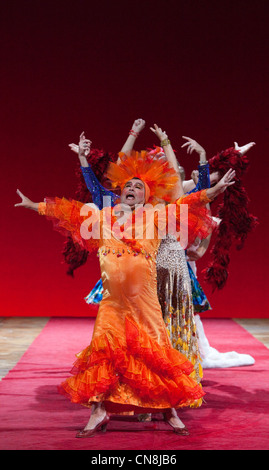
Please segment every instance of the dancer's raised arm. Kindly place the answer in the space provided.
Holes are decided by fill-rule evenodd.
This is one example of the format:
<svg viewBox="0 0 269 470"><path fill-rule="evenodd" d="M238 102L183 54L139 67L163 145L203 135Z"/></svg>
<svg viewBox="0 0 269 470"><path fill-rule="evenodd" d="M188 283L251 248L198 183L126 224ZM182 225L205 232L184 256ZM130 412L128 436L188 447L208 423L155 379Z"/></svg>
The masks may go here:
<svg viewBox="0 0 269 470"><path fill-rule="evenodd" d="M16 204L15 207L22 207L36 211L41 215L45 216L51 220L55 229L65 235L70 234L75 242L80 244L82 248L88 251L95 250L98 245L99 247L100 229L100 212L96 206L84 204L81 202L74 200L69 200L65 198L48 198L43 202L36 203L32 201L17 189L17 193L21 198L21 202ZM90 223L93 230L89 236L89 225L87 221L90 213Z"/></svg>
<svg viewBox="0 0 269 470"><path fill-rule="evenodd" d="M180 147L183 148L187 147L187 153L191 155L194 150L199 156L199 170L192 172L192 178L183 182L184 193L188 193L195 190L199 190L204 189L210 187L210 182L209 167L208 163L206 159L206 152L204 148L195 140L185 136L181 136L187 141Z"/></svg>
<svg viewBox="0 0 269 470"><path fill-rule="evenodd" d="M82 173L87 187L89 191L92 196L92 199L99 209L103 208L104 201L104 197L110 197L106 201L106 205L114 205L118 199L117 195L102 186L92 169L90 165L87 160L87 156L89 155L92 142L88 138L87 140L83 131L80 136L79 143L78 145L73 144L69 144L69 147L76 153L77 153L80 161Z"/></svg>
<svg viewBox="0 0 269 470"><path fill-rule="evenodd" d="M127 156L133 150L134 144L141 131L143 130L145 126L145 121L140 118L135 120L130 131L129 130L129 135L123 146L121 150L121 152L126 154Z"/></svg>
<svg viewBox="0 0 269 470"><path fill-rule="evenodd" d="M174 152L173 148L166 132L161 129L157 124L154 124L154 128L150 128L152 132L154 132L157 137L159 138L160 142L160 146L163 148L165 155L170 167L173 168L178 175L179 177L177 187L175 191L175 199L177 199L183 195L184 194L181 176L180 171L179 164Z"/></svg>
<svg viewBox="0 0 269 470"><path fill-rule="evenodd" d="M74 144L75 143L69 144L70 149L76 153L77 153L80 161L81 167L85 168L89 167L89 165L87 159L87 155L89 155L92 142L91 140L85 138L85 132L83 131L80 136L79 143L78 145Z"/></svg>
<svg viewBox="0 0 269 470"><path fill-rule="evenodd" d="M121 147L121 152L127 154L127 155L133 150L134 144L141 131L145 128L145 121L140 118L135 120L132 126L128 136L122 148ZM89 165L86 157L89 155L92 142L85 137L84 131L80 136L80 144L78 145L73 143L69 145L70 149L74 152L78 154L80 159L81 167L88 167Z"/></svg>
<svg viewBox="0 0 269 470"><path fill-rule="evenodd" d="M182 136L183 140L184 139L188 141L182 145L181 148L187 147L187 152L188 154L192 154L193 151L196 151L199 155L200 159L199 164L202 165L207 163L206 156L206 152L204 148L196 141L195 140L185 136Z"/></svg>

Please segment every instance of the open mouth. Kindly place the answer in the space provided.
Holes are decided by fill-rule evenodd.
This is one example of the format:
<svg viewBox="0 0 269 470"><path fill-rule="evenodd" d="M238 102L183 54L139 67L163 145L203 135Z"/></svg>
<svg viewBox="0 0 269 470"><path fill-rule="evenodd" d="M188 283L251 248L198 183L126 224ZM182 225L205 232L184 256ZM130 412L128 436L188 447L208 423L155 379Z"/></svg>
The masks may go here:
<svg viewBox="0 0 269 470"><path fill-rule="evenodd" d="M135 196L132 194L128 194L126 197L126 199L131 200L135 199Z"/></svg>

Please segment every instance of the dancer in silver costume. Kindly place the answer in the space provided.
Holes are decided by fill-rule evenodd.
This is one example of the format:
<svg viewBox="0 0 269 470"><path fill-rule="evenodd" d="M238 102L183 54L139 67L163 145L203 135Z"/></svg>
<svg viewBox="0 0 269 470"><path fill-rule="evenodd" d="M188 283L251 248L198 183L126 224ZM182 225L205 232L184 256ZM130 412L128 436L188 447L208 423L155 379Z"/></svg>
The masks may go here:
<svg viewBox="0 0 269 470"><path fill-rule="evenodd" d="M165 324L167 328L172 346L185 355L194 364L194 371L195 379L199 384L203 376L199 346L194 315L193 293L193 287L190 276L190 268L187 263L185 251L174 237L168 234L166 238L161 242L156 259L158 297L161 307ZM170 164L178 173L182 180L183 169L179 164L176 158L172 147L166 132L164 131L155 124L151 129L159 139L161 147L164 149L165 155ZM203 178L206 162L203 157L203 153L201 151L200 156L199 174L197 186L189 185L189 192L201 189L205 186L209 187L210 183L209 178ZM191 139L184 137L187 141L186 145L191 146Z"/></svg>
<svg viewBox="0 0 269 470"><path fill-rule="evenodd" d="M194 316L194 308L192 298L192 287L185 252L174 237L168 235L162 242L159 248L157 256L157 280L158 296L167 330L173 347L185 354L194 366L196 379L199 383L202 378L202 371L196 327Z"/></svg>

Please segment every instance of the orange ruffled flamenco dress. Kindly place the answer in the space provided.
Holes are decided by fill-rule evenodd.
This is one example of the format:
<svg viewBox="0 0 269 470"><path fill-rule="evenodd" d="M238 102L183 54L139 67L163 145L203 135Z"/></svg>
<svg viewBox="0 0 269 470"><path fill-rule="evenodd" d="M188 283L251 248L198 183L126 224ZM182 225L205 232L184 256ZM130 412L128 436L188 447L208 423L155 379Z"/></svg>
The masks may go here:
<svg viewBox="0 0 269 470"><path fill-rule="evenodd" d="M193 366L185 356L172 347L166 330L157 296L156 273L156 254L161 241L158 237L157 230L158 221L162 220L165 225L168 206L164 206L161 216L152 211L149 220L154 220L154 238L134 240L118 239L107 222L115 220L112 207L91 211L91 226L93 233L100 226L100 238L86 240L81 237L80 226L90 215L79 215L83 204L76 201L55 198L39 204L39 213L53 220L57 230L71 233L74 240L90 251L98 248L104 294L100 304L90 345L77 355L77 359L72 370L73 375L61 384L60 390L69 396L72 402L91 407L93 402L104 402L107 411L116 413L128 411L145 412L163 411L172 408L200 405L204 394L202 388L190 375L193 371ZM196 237L204 238L212 231L213 223L205 207L206 203L210 202L206 195L206 190L180 198L176 203L178 209L181 204L188 204L188 230L188 240L191 245ZM146 221L143 226L144 237L147 224ZM180 220L180 216L177 212L177 224ZM133 224L134 211L131 221L129 227Z"/></svg>

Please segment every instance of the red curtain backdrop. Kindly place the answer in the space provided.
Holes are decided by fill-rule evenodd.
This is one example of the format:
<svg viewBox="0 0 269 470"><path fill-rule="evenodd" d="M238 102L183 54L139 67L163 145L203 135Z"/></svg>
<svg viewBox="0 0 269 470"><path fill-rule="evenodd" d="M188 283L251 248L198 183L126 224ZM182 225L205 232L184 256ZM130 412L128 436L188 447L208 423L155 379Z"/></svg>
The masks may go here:
<svg viewBox="0 0 269 470"><path fill-rule="evenodd" d="M62 253L64 238L53 230L51 224L37 214L14 206L20 200L16 194L17 188L38 203L46 196L73 197L76 189L76 156L68 149L68 143L77 141L82 130L93 142L93 147L116 152L120 149L134 120L139 117L146 119L146 127L136 144L137 150L159 143L149 129L155 122L166 131L188 176L198 163L197 155L188 155L181 148L183 135L192 137L205 146L208 158L236 141L241 145L251 141L256 141L256 147L249 152L251 166L244 180L250 199L250 211L259 218L259 227L249 236L242 252L232 250L229 278L225 289L213 293L203 281L201 271L208 261L208 253L198 265L199 277L213 307L212 317L268 317L267 289L268 231L267 209L268 203L268 52L268 1L193 1L93 2L88 0L64 1L2 0L0 8L1 36L1 309L1 316L87 316L96 314L96 309L88 307L83 300L99 278L98 258L91 256L86 265L76 271L74 279L67 276Z"/></svg>

